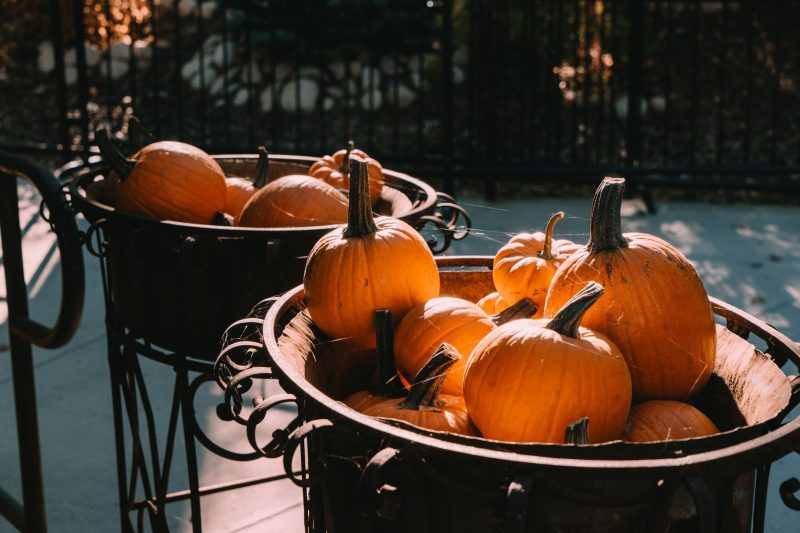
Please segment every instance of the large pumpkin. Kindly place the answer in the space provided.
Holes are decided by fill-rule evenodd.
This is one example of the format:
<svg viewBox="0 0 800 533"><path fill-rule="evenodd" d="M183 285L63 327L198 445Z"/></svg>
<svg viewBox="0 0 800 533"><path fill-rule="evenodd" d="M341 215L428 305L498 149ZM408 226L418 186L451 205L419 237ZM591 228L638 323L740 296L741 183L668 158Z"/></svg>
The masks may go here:
<svg viewBox="0 0 800 533"><path fill-rule="evenodd" d="M667 400L653 400L641 403L632 407L622 438L625 442L649 442L675 440L713 435L719 432L715 424L704 414L692 405L682 402Z"/></svg>
<svg viewBox="0 0 800 533"><path fill-rule="evenodd" d="M327 335L364 348L375 348L376 337L373 325L373 312L378 309L389 309L396 324L411 308L439 295L439 273L433 256L426 243L416 230L401 220L381 216L374 219L369 201L369 186L366 162L353 156L348 218L347 224L323 236L314 246L308 256L304 274L305 298L308 310L313 320Z"/></svg>
<svg viewBox="0 0 800 533"><path fill-rule="evenodd" d="M226 190L224 173L218 164L207 154L198 148L184 143L172 141L160 141L147 145L129 159L122 155L111 142L105 129L100 128L95 135L104 159L110 164L120 181L113 188L113 199L116 208L121 211L157 219L204 224L212 223L225 206Z"/></svg>
<svg viewBox="0 0 800 533"><path fill-rule="evenodd" d="M247 178L239 176L230 176L226 177L226 201L224 211L233 217L235 224L239 225L239 219L242 211L245 205L256 192L263 187L266 183L269 171L269 154L265 147L258 147L258 161L254 170L251 178Z"/></svg>
<svg viewBox="0 0 800 533"><path fill-rule="evenodd" d="M642 233L622 233L620 212L625 180L620 178L606 178L597 190L592 208L589 244L566 260L554 275L545 305L545 316L551 316L591 279L605 286L605 295L586 314L583 325L606 335L620 348L628 362L633 382L634 397L638 401L650 399L667 399L684 400L703 387L713 371L716 349L716 330L708 297L698 274L685 257L672 246L658 237Z"/></svg>
<svg viewBox="0 0 800 533"><path fill-rule="evenodd" d="M370 157L363 151L354 147L354 142L349 140L346 148L338 151L331 155L326 155L312 165L308 171L309 175L321 179L327 183L341 190L350 191L350 156L356 156L366 160L370 186L369 196L371 205L375 205L381 196L384 185L383 172L382 167L378 161Z"/></svg>
<svg viewBox="0 0 800 533"><path fill-rule="evenodd" d="M558 212L550 218L545 232L523 233L516 235L496 253L493 263L493 281L498 293L504 301L510 304L525 298L531 299L539 309L536 317L543 316L544 302L552 278L560 264L581 246L567 240L553 240L552 235L556 223L565 216L563 212Z"/></svg>
<svg viewBox="0 0 800 533"><path fill-rule="evenodd" d="M462 396L464 367L466 359L480 340L496 327L511 320L531 316L537 309L527 298L504 313L492 316L488 315L474 303L456 297L437 297L413 308L406 314L397 326L394 343L395 363L408 384L422 368L435 350L444 343L451 345L465 358L456 363L449 371L442 386L442 393Z"/></svg>
<svg viewBox="0 0 800 533"><path fill-rule="evenodd" d="M408 395L402 400L387 400L374 404L361 411L365 414L376 417L400 420L427 429L469 435L478 435L470 419L462 397L440 394L442 382L449 369L461 356L450 346L444 345L438 349L415 377Z"/></svg>
<svg viewBox="0 0 800 533"><path fill-rule="evenodd" d="M348 202L346 197L337 190L324 182L305 175L287 175L272 181L256 192L245 205L239 218L238 225L246 227L298 227L319 226L344 223L347 219Z"/></svg>
<svg viewBox="0 0 800 533"><path fill-rule="evenodd" d="M564 443L566 429L577 420L587 416L591 422L588 442L597 443L618 439L627 418L631 402L631 379L625 360L617 347L604 336L579 325L584 313L602 294L602 287L595 283L590 283L562 308L553 319L521 319L510 322L489 333L476 347L467 361L464 379L464 398L471 418L484 437L502 441Z"/></svg>

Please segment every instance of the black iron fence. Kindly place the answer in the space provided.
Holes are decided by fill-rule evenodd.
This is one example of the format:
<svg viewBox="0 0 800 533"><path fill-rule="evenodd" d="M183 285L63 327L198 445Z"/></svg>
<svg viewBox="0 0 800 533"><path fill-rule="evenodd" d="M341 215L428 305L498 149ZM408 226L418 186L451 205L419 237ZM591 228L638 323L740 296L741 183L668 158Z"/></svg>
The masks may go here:
<svg viewBox="0 0 800 533"><path fill-rule="evenodd" d="M486 0L222 0L1 0L12 7L10 30L20 38L6 42L7 65L0 70L0 145L85 153L97 124L108 122L124 131L127 116L134 112L157 138L179 138L216 151L252 151L261 143L276 152L327 154L352 137L367 151L397 167L452 176L592 178L611 171L675 185L716 179L721 185L795 187L800 169L799 35L793 28L800 4L788 1Z"/></svg>

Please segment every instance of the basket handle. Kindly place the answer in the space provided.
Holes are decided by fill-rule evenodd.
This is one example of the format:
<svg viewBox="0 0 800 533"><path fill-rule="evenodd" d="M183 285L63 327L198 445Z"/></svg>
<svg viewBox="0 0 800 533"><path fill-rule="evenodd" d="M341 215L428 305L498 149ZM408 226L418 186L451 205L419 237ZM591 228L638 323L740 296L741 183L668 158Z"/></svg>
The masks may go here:
<svg viewBox="0 0 800 533"><path fill-rule="evenodd" d="M16 184L16 178L24 178L32 182L42 196L43 205L50 214L45 218L54 230L61 259L61 298L58 317L50 328L28 317L27 300L24 278L8 283L10 315L10 330L26 341L44 348L54 349L65 345L75 334L82 315L85 292L85 273L81 247L82 237L78 229L73 212L60 183L50 171L26 158L0 152L0 173L3 190L0 212L2 219L3 258L6 265L6 276L10 275L9 270L22 269L21 235L19 225ZM15 312L10 309L12 305L20 309ZM16 305L10 300L23 300Z"/></svg>

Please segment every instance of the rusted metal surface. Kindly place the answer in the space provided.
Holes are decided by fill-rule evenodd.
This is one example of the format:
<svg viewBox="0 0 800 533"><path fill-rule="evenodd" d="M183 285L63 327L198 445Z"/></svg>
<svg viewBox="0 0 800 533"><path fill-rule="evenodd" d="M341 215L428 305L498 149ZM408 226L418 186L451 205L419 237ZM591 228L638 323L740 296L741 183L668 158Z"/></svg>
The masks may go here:
<svg viewBox="0 0 800 533"><path fill-rule="evenodd" d="M301 286L270 303L264 322L263 339L270 372L297 401L306 422L288 436L285 453L305 444L309 467L298 484L303 485L309 514L306 530L419 531L746 531L762 529L768 464L793 451L800 442L800 419L784 420L789 408L797 402L797 391L771 358L800 363L797 347L772 327L724 303L712 299L713 310L739 334L746 330L766 341L770 358L754 349L742 349L721 357L715 374L728 394L712 390L696 401L730 414L716 436L661 443L630 444L618 442L581 446L506 443L424 430L403 423L374 419L353 411L338 401L348 391L329 392L330 382L315 364L327 343L313 341L313 324L306 320L304 334L296 328L303 311ZM445 292L459 294L459 279L470 286L480 277L491 280L491 258L439 258ZM791 506L796 488L789 479L784 485L783 497ZM229 377L220 381L222 387L236 372L230 361L220 361L220 368L228 368ZM742 368L753 368L758 379L740 379ZM302 342L287 340L287 335L307 336ZM245 389L241 388L235 394L241 403ZM289 354L293 346L304 353ZM465 295L473 300L475 289Z"/></svg>

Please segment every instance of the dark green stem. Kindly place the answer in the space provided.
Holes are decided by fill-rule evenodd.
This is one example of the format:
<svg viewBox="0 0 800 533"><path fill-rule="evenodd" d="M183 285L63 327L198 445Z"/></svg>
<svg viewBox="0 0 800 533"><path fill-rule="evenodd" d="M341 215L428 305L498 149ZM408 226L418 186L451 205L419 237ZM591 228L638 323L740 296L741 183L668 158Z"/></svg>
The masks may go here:
<svg viewBox="0 0 800 533"><path fill-rule="evenodd" d="M604 291L603 286L595 282L590 282L567 302L563 306L545 327L570 338L580 338L579 331L580 323L584 315L594 302L602 296Z"/></svg>
<svg viewBox="0 0 800 533"><path fill-rule="evenodd" d="M548 260L553 258L552 251L552 236L556 223L565 216L564 212L558 212L551 217L548 223L545 233L545 240L543 250L539 253L539 257Z"/></svg>
<svg viewBox="0 0 800 533"><path fill-rule="evenodd" d="M111 167L121 180L125 179L130 175L137 161L128 159L118 150L109 137L105 128L100 128L96 131L95 140L99 148L102 157Z"/></svg>
<svg viewBox="0 0 800 533"><path fill-rule="evenodd" d="M589 445L589 439L588 434L589 418L587 417L583 417L568 425L565 431L564 440L564 444L583 445Z"/></svg>
<svg viewBox="0 0 800 533"><path fill-rule="evenodd" d="M406 395L406 390L398 376L394 359L393 342L393 327L391 313L388 309L380 309L375 312L375 317L377 341L377 363L373 383L369 390L370 395L391 398L399 398Z"/></svg>
<svg viewBox="0 0 800 533"><path fill-rule="evenodd" d="M253 183L255 188L258 189L262 188L267 183L269 172L269 152L265 147L261 146L258 149L258 161L253 174Z"/></svg>
<svg viewBox="0 0 800 533"><path fill-rule="evenodd" d="M350 188L348 212L348 222L344 232L344 237L364 237L376 232L378 228L374 220L370 201L367 163L360 158L353 156L350 161L352 172L350 183Z"/></svg>
<svg viewBox="0 0 800 533"><path fill-rule="evenodd" d="M527 318L535 314L537 310L536 304L527 298L523 298L523 299L501 312L490 316L490 319L498 326L517 319L523 318Z"/></svg>
<svg viewBox="0 0 800 533"><path fill-rule="evenodd" d="M622 233L621 218L621 209L625 184L624 178L615 178L605 177L596 191L593 201L590 224L590 237L587 247L590 252L597 252L628 247L628 242Z"/></svg>
<svg viewBox="0 0 800 533"><path fill-rule="evenodd" d="M429 360L420 370L415 377L409 391L408 396L397 406L402 409L418 410L422 407L434 407L447 372L461 357L454 347L445 343L440 346Z"/></svg>

